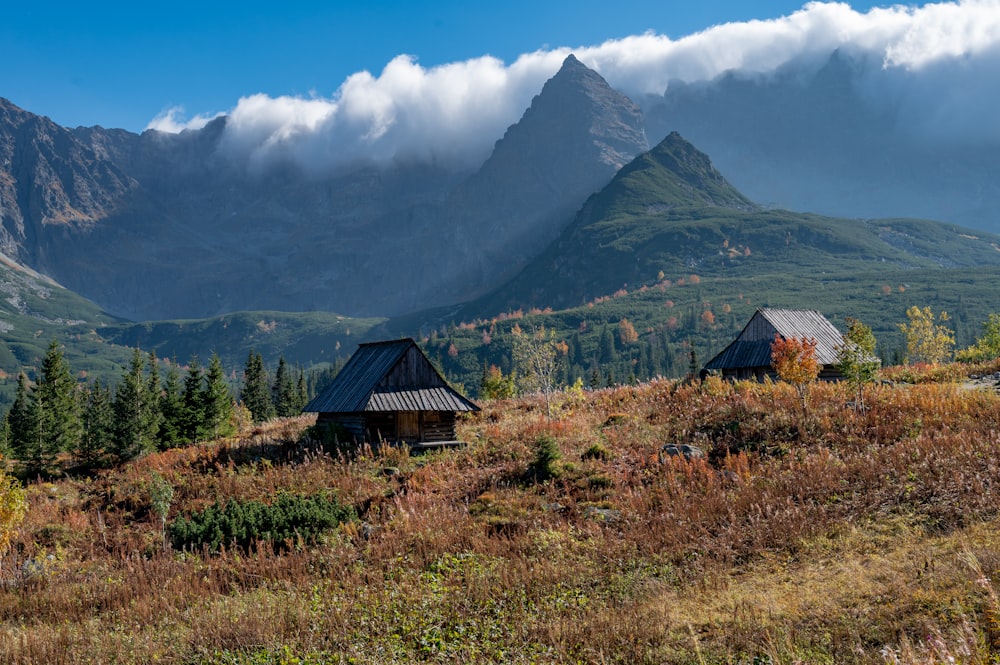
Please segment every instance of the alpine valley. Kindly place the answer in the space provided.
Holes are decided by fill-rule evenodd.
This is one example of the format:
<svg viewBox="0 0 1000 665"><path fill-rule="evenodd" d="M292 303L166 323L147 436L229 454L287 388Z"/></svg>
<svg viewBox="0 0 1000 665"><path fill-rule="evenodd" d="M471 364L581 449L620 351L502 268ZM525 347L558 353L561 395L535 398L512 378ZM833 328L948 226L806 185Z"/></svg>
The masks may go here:
<svg viewBox="0 0 1000 665"><path fill-rule="evenodd" d="M473 393L486 364L510 369L510 329L545 327L567 345L563 380L619 380L681 374L725 345L759 305L817 308L842 328L845 317L857 317L872 327L888 360L900 349L897 327L912 304L949 312L959 345L970 343L989 313L1000 310L1000 295L983 285L1000 275L1000 221L982 211L998 210L996 185L981 179L998 157L988 150L941 152L950 172L976 175L934 181L913 147L874 126L847 84L852 62L837 54L807 78L794 74L758 82L723 78L708 89L673 88L666 96L634 101L609 87L603 78L571 55L477 169L401 160L316 173L283 161L263 165L227 152L226 117L181 134L62 127L0 99L0 263L3 393L8 400L19 369L34 373L51 339L62 341L74 370L113 379L133 346L176 360L216 352L235 373L251 349L307 367L334 362L352 353L356 342L403 335L415 336L451 379ZM883 161L906 162L912 179L880 172L852 140L835 140L808 122L810 108L839 117L838 135L883 141ZM745 183L755 199L809 205L847 218L789 211L754 201L731 183ZM688 138L721 154L726 178ZM795 99L794 118L783 121L781 99ZM928 216L941 220L866 217L871 213Z"/></svg>

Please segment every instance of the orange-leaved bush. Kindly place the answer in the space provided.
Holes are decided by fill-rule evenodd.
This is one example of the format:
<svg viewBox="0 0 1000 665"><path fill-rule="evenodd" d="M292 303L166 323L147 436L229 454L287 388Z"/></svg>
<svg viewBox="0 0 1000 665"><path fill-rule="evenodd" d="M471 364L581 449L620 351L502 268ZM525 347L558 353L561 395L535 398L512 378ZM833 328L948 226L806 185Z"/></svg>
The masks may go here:
<svg viewBox="0 0 1000 665"><path fill-rule="evenodd" d="M795 385L800 388L816 379L820 369L816 357L817 340L813 338L799 338L793 337L785 338L776 333L771 345L771 354L772 366L775 370L779 378Z"/></svg>

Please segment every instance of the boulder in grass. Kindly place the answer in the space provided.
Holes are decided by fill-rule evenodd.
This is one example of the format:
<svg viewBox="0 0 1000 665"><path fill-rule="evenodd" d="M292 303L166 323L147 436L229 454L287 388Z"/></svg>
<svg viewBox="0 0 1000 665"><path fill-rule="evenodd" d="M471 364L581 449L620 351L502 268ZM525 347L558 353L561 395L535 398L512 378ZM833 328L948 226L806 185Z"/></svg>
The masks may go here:
<svg viewBox="0 0 1000 665"><path fill-rule="evenodd" d="M608 523L620 521L622 515L620 511L609 508L603 508L596 506L588 506L585 510L583 514L585 518Z"/></svg>
<svg viewBox="0 0 1000 665"><path fill-rule="evenodd" d="M675 445L677 444L665 444L661 450L663 454L670 457L681 456L686 460L700 459L705 457L705 453L701 448L687 444Z"/></svg>

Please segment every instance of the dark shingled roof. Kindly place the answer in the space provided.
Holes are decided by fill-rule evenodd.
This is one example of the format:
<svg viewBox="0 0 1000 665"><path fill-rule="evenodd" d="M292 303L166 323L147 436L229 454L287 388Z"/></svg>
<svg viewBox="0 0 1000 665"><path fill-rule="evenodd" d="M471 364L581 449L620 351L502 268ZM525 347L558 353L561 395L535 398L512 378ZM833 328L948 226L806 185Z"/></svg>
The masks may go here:
<svg viewBox="0 0 1000 665"><path fill-rule="evenodd" d="M413 411L479 411L476 405L453 390L430 363L413 340L407 339L362 344L337 375L332 383L304 408L304 412L338 413ZM428 375L432 377L432 385L394 387L378 386L404 357L411 347L415 347L419 356L429 369Z"/></svg>
<svg viewBox="0 0 1000 665"><path fill-rule="evenodd" d="M771 344L775 331L784 338L813 338L817 341L816 358L821 365L833 365L837 363L837 347L845 343L841 334L819 311L770 308L759 308L737 338L704 367L709 370L731 368L767 367L771 365Z"/></svg>

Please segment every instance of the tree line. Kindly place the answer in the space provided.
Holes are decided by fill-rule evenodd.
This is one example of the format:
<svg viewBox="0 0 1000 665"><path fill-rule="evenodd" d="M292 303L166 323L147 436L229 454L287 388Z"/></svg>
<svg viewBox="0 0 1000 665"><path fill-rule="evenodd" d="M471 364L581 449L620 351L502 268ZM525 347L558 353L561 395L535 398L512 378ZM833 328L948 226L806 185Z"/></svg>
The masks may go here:
<svg viewBox="0 0 1000 665"><path fill-rule="evenodd" d="M85 385L76 380L57 340L51 341L35 381L31 382L23 371L19 374L15 400L0 422L0 454L19 460L27 475L55 475L61 470L60 457L68 454L76 466L89 469L100 468L128 461L148 452L186 446L192 443L234 434L241 419L259 422L273 417L298 415L308 400L311 386L323 378L307 377L302 369L292 369L282 358L272 379L267 371L260 354L250 351L237 404L218 355L213 353L206 369L195 356L189 361L183 376L177 363L162 363L153 352L145 354L137 347L115 386L102 384L99 379Z"/></svg>

